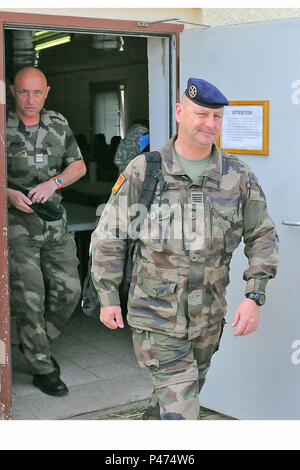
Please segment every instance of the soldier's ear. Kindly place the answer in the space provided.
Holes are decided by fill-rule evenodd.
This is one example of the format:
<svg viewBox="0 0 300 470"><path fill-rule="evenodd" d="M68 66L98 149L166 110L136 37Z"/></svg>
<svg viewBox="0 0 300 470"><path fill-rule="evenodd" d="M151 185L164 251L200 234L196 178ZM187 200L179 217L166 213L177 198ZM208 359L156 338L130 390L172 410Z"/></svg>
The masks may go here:
<svg viewBox="0 0 300 470"><path fill-rule="evenodd" d="M46 88L45 95L45 99L46 99L50 90L50 86L47 86Z"/></svg>
<svg viewBox="0 0 300 470"><path fill-rule="evenodd" d="M177 122L178 124L181 120L182 112L182 107L181 103L176 103L175 108L175 110L174 115Z"/></svg>

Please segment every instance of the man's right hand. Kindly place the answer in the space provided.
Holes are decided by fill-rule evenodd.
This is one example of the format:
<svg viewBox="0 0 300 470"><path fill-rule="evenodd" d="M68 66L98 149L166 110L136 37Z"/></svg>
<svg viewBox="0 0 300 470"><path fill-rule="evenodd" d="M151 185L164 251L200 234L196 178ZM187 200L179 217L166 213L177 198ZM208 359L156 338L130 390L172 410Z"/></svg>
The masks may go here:
<svg viewBox="0 0 300 470"><path fill-rule="evenodd" d="M124 326L121 310L121 306L111 306L107 307L102 307L100 310L100 321L106 326L111 329L117 329L118 327L123 328Z"/></svg>
<svg viewBox="0 0 300 470"><path fill-rule="evenodd" d="M29 207L32 203L30 199L24 195L21 191L10 189L8 189L8 199L11 204L17 209L26 213L34 213L34 211Z"/></svg>

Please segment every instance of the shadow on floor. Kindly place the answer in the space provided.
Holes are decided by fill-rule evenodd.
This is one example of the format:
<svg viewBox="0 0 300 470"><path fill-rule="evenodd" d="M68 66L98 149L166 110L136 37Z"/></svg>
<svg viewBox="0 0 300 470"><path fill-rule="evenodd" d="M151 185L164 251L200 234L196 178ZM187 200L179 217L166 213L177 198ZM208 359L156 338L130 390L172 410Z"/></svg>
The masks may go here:
<svg viewBox="0 0 300 470"><path fill-rule="evenodd" d="M64 332L53 344L52 351L61 368L61 378L67 385L70 393L64 397L52 397L43 393L32 385L32 377L28 363L20 351L17 345L12 346L12 383L12 414L13 420L57 420L70 419L85 415L85 420L89 414L112 408L144 401L150 397L152 388L152 380L149 373L138 366L132 347L131 332L129 327L112 331L101 325L99 321L84 315L79 308L71 319Z"/></svg>

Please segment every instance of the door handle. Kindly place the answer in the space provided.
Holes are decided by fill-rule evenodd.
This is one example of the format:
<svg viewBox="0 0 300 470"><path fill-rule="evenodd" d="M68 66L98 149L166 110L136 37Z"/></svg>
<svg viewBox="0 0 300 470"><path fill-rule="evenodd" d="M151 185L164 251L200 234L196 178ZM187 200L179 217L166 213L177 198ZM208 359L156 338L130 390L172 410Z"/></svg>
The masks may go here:
<svg viewBox="0 0 300 470"><path fill-rule="evenodd" d="M283 219L282 224L285 225L292 226L296 226L300 227L300 222L284 221Z"/></svg>

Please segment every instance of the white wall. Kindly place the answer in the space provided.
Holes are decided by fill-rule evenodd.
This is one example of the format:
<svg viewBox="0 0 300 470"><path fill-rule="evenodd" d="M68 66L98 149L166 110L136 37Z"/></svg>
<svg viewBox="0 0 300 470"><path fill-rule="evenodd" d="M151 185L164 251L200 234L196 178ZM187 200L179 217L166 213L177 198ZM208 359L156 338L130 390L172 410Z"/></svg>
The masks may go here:
<svg viewBox="0 0 300 470"><path fill-rule="evenodd" d="M237 24L253 22L268 21L300 17L300 8L202 8L202 19L203 23L212 26L231 24Z"/></svg>

